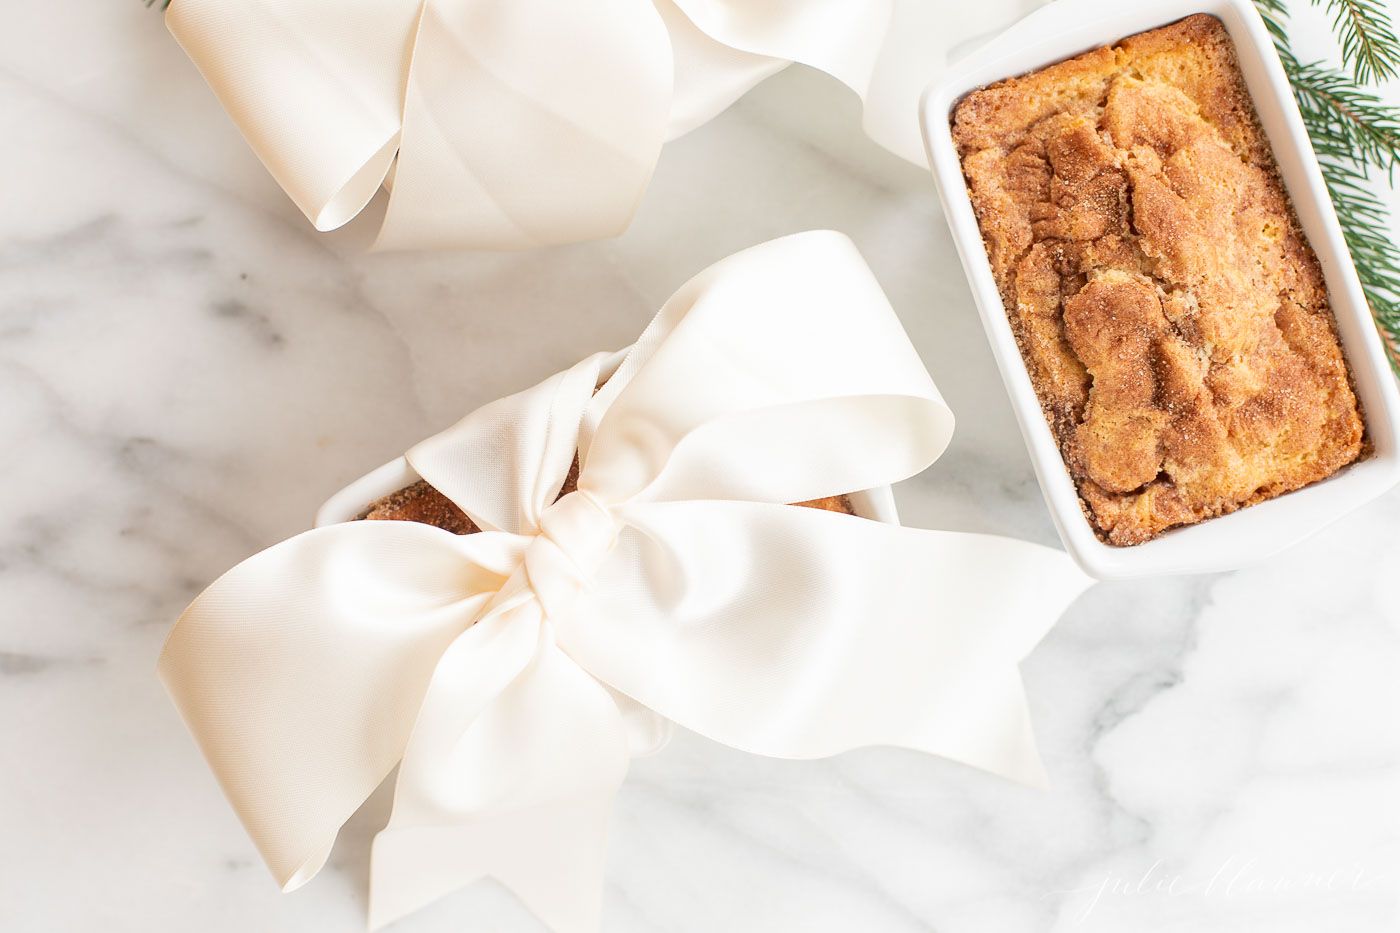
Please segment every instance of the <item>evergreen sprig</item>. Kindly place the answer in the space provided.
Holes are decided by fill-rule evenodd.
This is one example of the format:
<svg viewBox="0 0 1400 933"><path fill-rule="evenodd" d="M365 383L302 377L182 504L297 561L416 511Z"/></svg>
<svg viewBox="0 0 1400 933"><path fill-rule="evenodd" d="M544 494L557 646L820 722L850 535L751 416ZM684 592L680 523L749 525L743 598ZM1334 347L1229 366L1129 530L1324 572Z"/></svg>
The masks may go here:
<svg viewBox="0 0 1400 933"><path fill-rule="evenodd" d="M1388 348L1393 366L1400 372L1400 249L1393 240L1387 207L1370 186L1370 172L1383 170L1393 185L1395 168L1400 164L1400 109L1388 105L1365 85L1400 75L1400 47L1386 12L1375 0L1310 0L1331 13L1333 30L1349 73L1318 62L1301 63L1291 48L1287 27L1288 12L1284 0L1255 0L1277 47L1319 162L1366 297Z"/></svg>
<svg viewBox="0 0 1400 933"><path fill-rule="evenodd" d="M1373 93L1357 86L1347 75L1316 63L1302 64L1285 60L1299 106L1318 152L1334 143L1341 143L1337 152L1328 149L1328 156L1380 168L1390 172L1400 163L1400 112L1386 105Z"/></svg>
<svg viewBox="0 0 1400 933"><path fill-rule="evenodd" d="M1332 16L1333 30L1340 44L1343 60L1350 64L1356 81L1362 85L1395 77L1400 73L1400 42L1393 29L1388 13L1380 0L1313 0L1315 5L1323 5Z"/></svg>

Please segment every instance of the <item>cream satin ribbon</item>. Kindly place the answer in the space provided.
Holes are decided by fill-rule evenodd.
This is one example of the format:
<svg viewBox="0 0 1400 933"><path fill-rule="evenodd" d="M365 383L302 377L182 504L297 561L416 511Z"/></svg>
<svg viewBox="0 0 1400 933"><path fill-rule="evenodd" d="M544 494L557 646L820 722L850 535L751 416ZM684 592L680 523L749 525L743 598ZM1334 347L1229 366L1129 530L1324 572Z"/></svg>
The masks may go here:
<svg viewBox="0 0 1400 933"><path fill-rule="evenodd" d="M866 102L865 126L874 139L908 160L925 163L916 114L919 94L961 48L1007 26L1041 0L987 0L965 5L947 0L492 0L173 0L166 23L273 176L319 231L338 228L360 213L383 183L392 190L376 247L519 249L616 235L626 228L653 172L662 144L712 118L759 81L795 61L826 71L852 88Z"/></svg>
<svg viewBox="0 0 1400 933"><path fill-rule="evenodd" d="M555 931L598 929L608 813L631 756L655 749L672 721L722 743L759 754L805 760L868 745L896 745L943 755L1023 782L1043 780L1016 666L1088 581L1060 551L999 537L912 529L784 504L884 485L923 471L947 446L954 421L870 272L846 237L819 231L777 240L727 258L689 282L667 303L600 389L601 353L529 390L488 405L407 453L409 464L485 530L463 537L421 523L366 521L323 526L276 545L235 567L194 600L171 633L158 670L269 868L288 890L305 882L323 866L340 826L398 764L393 818L374 843L371 920L377 927L484 875L500 879ZM577 450L581 465L577 491L555 500Z"/></svg>

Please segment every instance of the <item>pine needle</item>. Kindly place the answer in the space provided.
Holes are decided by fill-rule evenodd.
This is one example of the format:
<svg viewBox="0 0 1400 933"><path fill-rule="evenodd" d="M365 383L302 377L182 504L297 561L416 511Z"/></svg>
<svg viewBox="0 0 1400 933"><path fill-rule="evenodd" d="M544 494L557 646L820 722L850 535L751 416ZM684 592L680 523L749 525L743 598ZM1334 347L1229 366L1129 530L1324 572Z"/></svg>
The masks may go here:
<svg viewBox="0 0 1400 933"><path fill-rule="evenodd" d="M1400 75L1400 47L1386 11L1374 0L1311 0L1331 13L1333 30L1350 75L1320 62L1301 63L1294 53L1288 36L1286 0L1255 0L1278 50L1318 159L1364 292L1385 342L1394 368L1400 374L1400 248L1394 243L1388 209L1371 187L1370 171L1382 171L1393 185L1395 168L1400 165L1400 109L1390 106L1364 85Z"/></svg>
<svg viewBox="0 0 1400 933"><path fill-rule="evenodd" d="M1343 160L1320 159L1324 178L1341 221L1342 231L1372 311L1385 339L1393 363L1400 371L1400 250L1392 240L1387 209L1370 188L1365 171L1354 164Z"/></svg>
<svg viewBox="0 0 1400 933"><path fill-rule="evenodd" d="M1317 150L1327 149L1329 157L1347 159L1361 165L1370 165L1391 172L1400 161L1400 110L1388 106L1375 94L1359 87L1346 75L1317 63L1303 64L1285 61L1297 101Z"/></svg>
<svg viewBox="0 0 1400 933"><path fill-rule="evenodd" d="M1395 33L1383 0L1312 0L1314 5L1324 7L1332 16L1333 31L1340 45L1343 61L1349 63L1357 84L1369 84L1400 76L1400 42Z"/></svg>

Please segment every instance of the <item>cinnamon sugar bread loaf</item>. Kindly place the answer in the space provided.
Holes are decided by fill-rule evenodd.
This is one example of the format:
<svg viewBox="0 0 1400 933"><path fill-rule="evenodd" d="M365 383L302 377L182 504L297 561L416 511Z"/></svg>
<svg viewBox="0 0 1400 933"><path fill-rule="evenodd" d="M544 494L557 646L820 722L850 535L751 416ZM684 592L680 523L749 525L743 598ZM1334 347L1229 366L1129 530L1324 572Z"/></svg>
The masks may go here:
<svg viewBox="0 0 1400 933"><path fill-rule="evenodd" d="M953 134L992 268L1033 384L1091 522L1102 539L1119 546L1141 543L1167 529L1231 512L1325 478L1362 455L1364 426L1337 337L1321 270L1292 210L1245 86L1229 35L1215 17L1198 15L970 94L954 109Z"/></svg>

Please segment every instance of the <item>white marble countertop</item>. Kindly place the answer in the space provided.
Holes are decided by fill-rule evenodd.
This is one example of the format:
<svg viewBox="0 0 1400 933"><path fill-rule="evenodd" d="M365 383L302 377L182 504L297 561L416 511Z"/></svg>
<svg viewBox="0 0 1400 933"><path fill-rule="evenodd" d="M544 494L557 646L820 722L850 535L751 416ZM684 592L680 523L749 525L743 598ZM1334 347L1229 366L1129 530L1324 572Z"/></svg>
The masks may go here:
<svg viewBox="0 0 1400 933"><path fill-rule="evenodd" d="M0 45L0 100L9 130L0 169L0 435L5 451L0 497L0 928L10 933L61 931L349 931L362 929L368 842L387 809L381 793L349 825L326 873L296 895L278 893L154 677L154 660L171 621L204 583L252 552L304 528L326 495L482 402L527 385L594 349L626 345L674 288L712 260L777 235L820 226L851 233L879 276L960 422L950 453L898 492L907 524L1003 532L1049 543L1055 539L926 175L879 150L860 134L856 99L832 80L796 68L767 83L711 125L669 147L632 230L616 241L514 255L365 255L370 224L318 237L263 172L159 21L134 0L12 4ZM1262 566L1228 575L1098 586L1082 598L1024 665L1034 716L1054 787L1038 793L915 753L874 749L805 764L761 760L684 735L662 756L635 762L617 807L605 900L608 931L1053 931L1381 933L1400 921L1400 492ZM486 882L396 925L403 932L540 929L508 893Z"/></svg>

